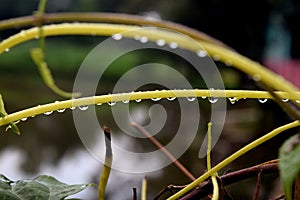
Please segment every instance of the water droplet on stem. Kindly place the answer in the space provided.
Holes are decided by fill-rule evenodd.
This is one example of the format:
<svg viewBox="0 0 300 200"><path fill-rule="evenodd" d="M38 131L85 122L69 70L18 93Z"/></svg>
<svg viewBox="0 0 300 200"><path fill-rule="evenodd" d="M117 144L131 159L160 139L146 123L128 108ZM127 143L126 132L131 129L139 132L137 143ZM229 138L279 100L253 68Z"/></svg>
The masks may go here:
<svg viewBox="0 0 300 200"><path fill-rule="evenodd" d="M170 48L172 49L176 49L178 46L179 45L175 42L171 42L169 45Z"/></svg>
<svg viewBox="0 0 300 200"><path fill-rule="evenodd" d="M159 98L151 98L152 101L158 101L162 99L158 97Z"/></svg>
<svg viewBox="0 0 300 200"><path fill-rule="evenodd" d="M114 40L121 40L122 38L122 34L118 33L119 34L113 34L112 37Z"/></svg>
<svg viewBox="0 0 300 200"><path fill-rule="evenodd" d="M191 102L195 101L196 97L187 97L186 99L190 102Z"/></svg>
<svg viewBox="0 0 300 200"><path fill-rule="evenodd" d="M208 97L208 101L211 103L216 103L218 100L218 98L213 96L212 92L214 91L214 88L210 88L209 91L210 89L210 97Z"/></svg>
<svg viewBox="0 0 300 200"><path fill-rule="evenodd" d="M64 109L58 109L57 111L58 113L62 113L66 110Z"/></svg>
<svg viewBox="0 0 300 200"><path fill-rule="evenodd" d="M108 102L108 105L112 106L116 105L116 102L114 101L110 102Z"/></svg>
<svg viewBox="0 0 300 200"><path fill-rule="evenodd" d="M267 98L263 99L261 99L261 98L257 100L261 103L266 103L268 99Z"/></svg>
<svg viewBox="0 0 300 200"><path fill-rule="evenodd" d="M166 40L160 39L156 41L156 44L159 46L164 46L166 42L164 41Z"/></svg>
<svg viewBox="0 0 300 200"><path fill-rule="evenodd" d="M45 115L49 115L53 113L53 111L48 111L44 113Z"/></svg>
<svg viewBox="0 0 300 200"><path fill-rule="evenodd" d="M81 105L80 107L79 105L79 109L82 111L84 111L88 109L88 105Z"/></svg>
<svg viewBox="0 0 300 200"><path fill-rule="evenodd" d="M235 97L230 97L228 98L231 104L235 104L237 100L237 98Z"/></svg>
<svg viewBox="0 0 300 200"><path fill-rule="evenodd" d="M167 100L172 101L176 99L176 97L168 97Z"/></svg>
<svg viewBox="0 0 300 200"><path fill-rule="evenodd" d="M207 56L207 52L204 50L200 50L196 52L199 57L203 57Z"/></svg>

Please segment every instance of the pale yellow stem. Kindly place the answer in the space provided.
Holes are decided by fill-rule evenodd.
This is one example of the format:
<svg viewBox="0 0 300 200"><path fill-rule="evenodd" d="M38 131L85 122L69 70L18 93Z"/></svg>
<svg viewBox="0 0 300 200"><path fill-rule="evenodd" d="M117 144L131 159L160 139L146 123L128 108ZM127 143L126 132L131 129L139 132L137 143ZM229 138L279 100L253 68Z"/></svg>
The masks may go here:
<svg viewBox="0 0 300 200"><path fill-rule="evenodd" d="M136 92L105 95L90 97L86 97L77 99L60 101L53 102L48 104L40 105L22 110L8 115L0 119L0 126L29 117L34 116L45 113L51 111L55 111L60 109L64 109L86 105L98 104L105 103L114 102L118 102L126 100L131 100L161 98L175 97L179 98L190 97L222 97L241 99L247 98L264 99L271 99L273 98L268 92L264 91L256 91L234 90L216 90L212 91L210 90L192 89L190 90L172 90L150 91ZM289 93L283 92L275 92L279 96L285 99L292 99L292 97ZM300 92L297 92L297 95L300 95Z"/></svg>
<svg viewBox="0 0 300 200"><path fill-rule="evenodd" d="M207 169L208 171L211 170L211 140L212 134L211 132L212 122L209 122L208 125L208 129L207 134L208 138L207 157ZM212 175L211 175L213 186L213 195L212 200L218 200L219 198L219 188L218 183L216 178L217 174L217 172Z"/></svg>
<svg viewBox="0 0 300 200"><path fill-rule="evenodd" d="M44 36L67 35L101 35L108 36L119 33L122 33L124 37L130 37L132 38L137 35L147 36L149 41L156 41L163 38L167 43L176 42L179 47L194 51L202 49L208 52L208 54L218 58L220 61L232 63L233 66L258 80L276 90L288 92L295 100L300 96L294 93L299 90L290 83L258 63L251 60L241 55L236 52L215 44L193 40L193 39L185 35L169 31L158 29L153 29L141 28L137 26L110 24L84 23L65 23L63 24L43 26ZM5 50L31 39L38 37L39 32L39 28L32 28L30 29L21 31L21 32L5 40L0 43L0 54L4 52Z"/></svg>
<svg viewBox="0 0 300 200"><path fill-rule="evenodd" d="M280 133L284 131L295 127L300 126L300 120L295 121L279 127L261 137L254 141L232 154L214 167L210 170L209 170L194 181L178 192L167 199L168 200L174 200L179 198L191 190L196 187L202 182L204 181L212 175L226 166L232 162L239 157L246 153L252 149L265 142L274 137Z"/></svg>

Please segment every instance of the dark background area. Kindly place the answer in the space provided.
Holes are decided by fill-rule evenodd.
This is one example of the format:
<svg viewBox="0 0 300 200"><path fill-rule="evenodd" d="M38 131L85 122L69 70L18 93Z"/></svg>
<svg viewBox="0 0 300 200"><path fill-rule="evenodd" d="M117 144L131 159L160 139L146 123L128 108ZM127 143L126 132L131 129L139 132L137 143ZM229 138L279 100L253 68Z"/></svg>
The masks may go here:
<svg viewBox="0 0 300 200"><path fill-rule="evenodd" d="M242 1L235 0L227 1L215 0L209 1L185 0L173 1L168 0L156 1L130 0L125 1L107 0L98 1L94 0L48 0L46 12L110 12L157 16L164 20L176 22L199 30L223 42L241 54L263 64L267 60L287 60L293 62L299 60L299 39L300 3L295 0L264 0ZM21 150L22 159L18 160L21 172L12 173L7 169L11 167L1 161L1 173L18 178L17 175L31 177L38 173L44 172L41 168L48 165L59 167L63 159L73 157L77 149L83 149L81 142L75 130L71 112L55 113L50 116L38 116L18 125L23 134L19 137L5 131L1 126L0 153L0 160L4 158L5 151L12 155L11 149ZM30 41L11 49L8 53L0 55L0 92L4 99L8 112L12 112L43 103L53 102L62 98L54 94L43 84L35 67L29 56L29 49L37 45L37 41ZM255 100L246 99L228 106L227 118L223 133L212 154L213 165L256 138L291 120L272 100L262 104ZM47 60L58 85L67 90L72 90L72 85L78 68L85 57L103 38L99 37L84 37L66 36L47 38L46 43ZM224 170L233 169L239 169L277 158L278 154L278 149L284 140L290 136L289 132L294 133L292 130L269 141L240 158ZM149 182L149 199L169 184L179 185L186 184L189 180L181 174L175 167L171 165L160 172L160 176L148 174ZM0 0L0 20L34 14L38 4L37 0L26 1L16 0ZM225 87L231 89L260 89L248 76L233 68L226 67L221 63L215 62L220 68L225 83ZM199 145L195 144L179 159L193 173L199 177L205 170L205 160L198 158ZM281 193L281 186L277 175L263 176L261 193L259 199L270 199ZM251 199L255 188L256 178L227 187L234 199ZM130 176L123 177L116 175L117 179L123 178L127 183L125 189L121 190L126 198L130 199L131 192L130 188L139 186L140 177ZM135 65L150 56L138 54L124 60L124 65ZM109 113L109 107L104 107L98 111L105 116L103 123L114 124ZM108 183L108 199L115 199L114 179ZM96 182L101 170L94 170L84 181ZM21 29L0 31L0 40L4 39ZM171 65L176 65L170 58L164 58L161 54L161 60ZM299 82L297 76L289 80L295 84ZM281 26L277 29L272 26L272 20ZM187 76L193 81L193 73L186 72ZM203 131L207 120L205 115L202 123ZM169 102L163 100L160 105L169 106ZM153 148L147 141L144 145L148 148ZM55 176L63 177L64 171L60 175L53 172ZM112 75L120 76L117 69ZM205 107L205 103L199 102L200 106ZM111 83L106 79L108 88ZM269 37L270 33L278 37ZM170 115L177 113L174 111L170 111ZM101 168L101 164L95 167Z"/></svg>

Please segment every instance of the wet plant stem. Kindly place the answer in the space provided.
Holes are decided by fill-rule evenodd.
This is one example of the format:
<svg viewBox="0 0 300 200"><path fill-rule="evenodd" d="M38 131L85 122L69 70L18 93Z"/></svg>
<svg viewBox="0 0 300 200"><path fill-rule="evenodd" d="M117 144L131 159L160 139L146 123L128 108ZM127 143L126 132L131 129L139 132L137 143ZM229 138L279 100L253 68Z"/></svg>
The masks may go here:
<svg viewBox="0 0 300 200"><path fill-rule="evenodd" d="M64 24L49 25L43 26L43 32L44 36L73 35L98 35L109 36L121 33L125 37L132 38L137 35L142 35L147 37L151 41L156 41L162 38L167 43L176 42L180 48L183 48L195 52L202 48L210 55L218 55L221 62L231 61L233 67L235 67L252 77L256 77L261 82L269 86L275 90L284 91L289 93L293 99L300 99L300 96L295 93L299 90L290 83L258 63L251 60L241 55L236 52L216 44L191 39L180 34L164 30L139 28L136 26L113 24L72 23L68 24L64 23ZM35 27L30 29L21 31L21 32L10 37L0 43L0 54L4 52L5 50L24 42L38 37L40 29Z"/></svg>
<svg viewBox="0 0 300 200"><path fill-rule="evenodd" d="M261 137L247 145L242 148L229 156L214 167L210 170L209 170L194 181L188 185L186 187L175 194L168 198L168 200L174 200L179 198L188 192L196 187L212 175L226 166L238 158L252 149L263 143L267 141L284 131L295 127L300 126L300 121L296 119L296 121L286 124L275 129Z"/></svg>
<svg viewBox="0 0 300 200"><path fill-rule="evenodd" d="M102 173L100 178L100 182L98 188L98 200L104 200L106 187L109 177L111 169L112 162L113 158L111 146L111 137L110 128L106 126L104 126L105 143L106 149L105 159L102 171Z"/></svg>
<svg viewBox="0 0 300 200"><path fill-rule="evenodd" d="M129 93L113 94L97 96L89 97L84 97L76 99L73 99L50 103L29 108L9 114L2 118L0 118L0 126L6 125L6 124L26 118L39 115L51 111L55 111L61 109L66 109L86 105L91 105L107 103L114 101L115 102L120 102L126 100L131 100L131 101L139 99L143 100L147 99L158 98L166 98L171 97L184 98L192 96L199 97L208 96L212 95L210 90L192 89L194 90L172 90L150 91L146 91ZM215 90L213 96L223 98L236 97L237 99L250 98L258 99L259 98L267 98L271 99L273 98L268 92L264 91L256 91L234 90ZM288 93L284 92L275 92L283 98L292 98ZM300 95L299 91L296 95Z"/></svg>
<svg viewBox="0 0 300 200"><path fill-rule="evenodd" d="M196 179L179 161L165 148L164 147L159 141L154 138L152 134L151 134L146 130L142 127L134 123L132 123L132 126L145 135L159 150L169 158L180 171L184 174L192 181L193 181Z"/></svg>
<svg viewBox="0 0 300 200"><path fill-rule="evenodd" d="M208 129L207 133L208 137L207 154L207 169L208 171L211 170L211 140L212 134L211 132L212 122L209 122L208 125ZM213 195L212 200L218 200L219 198L219 188L218 183L216 178L217 174L217 172L215 172L215 173L211 175L211 177L213 185Z"/></svg>

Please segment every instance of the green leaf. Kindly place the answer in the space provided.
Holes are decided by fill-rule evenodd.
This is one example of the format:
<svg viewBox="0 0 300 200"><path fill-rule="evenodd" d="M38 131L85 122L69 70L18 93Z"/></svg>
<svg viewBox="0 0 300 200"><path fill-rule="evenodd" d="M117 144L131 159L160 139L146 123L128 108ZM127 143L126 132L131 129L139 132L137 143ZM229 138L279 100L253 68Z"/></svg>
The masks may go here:
<svg viewBox="0 0 300 200"><path fill-rule="evenodd" d="M89 186L92 184L84 184L68 185L59 181L53 177L45 175L39 176L33 179L20 180L16 181L12 181L0 174L0 200L31 200L35 199L40 200L59 200L64 199L69 196L77 193L85 189Z"/></svg>
<svg viewBox="0 0 300 200"><path fill-rule="evenodd" d="M291 200L292 198L292 194L293 184L298 175L300 171L300 135L298 134L297 134L286 140L280 148L279 151L279 165L280 175L282 180L286 198L287 200Z"/></svg>

